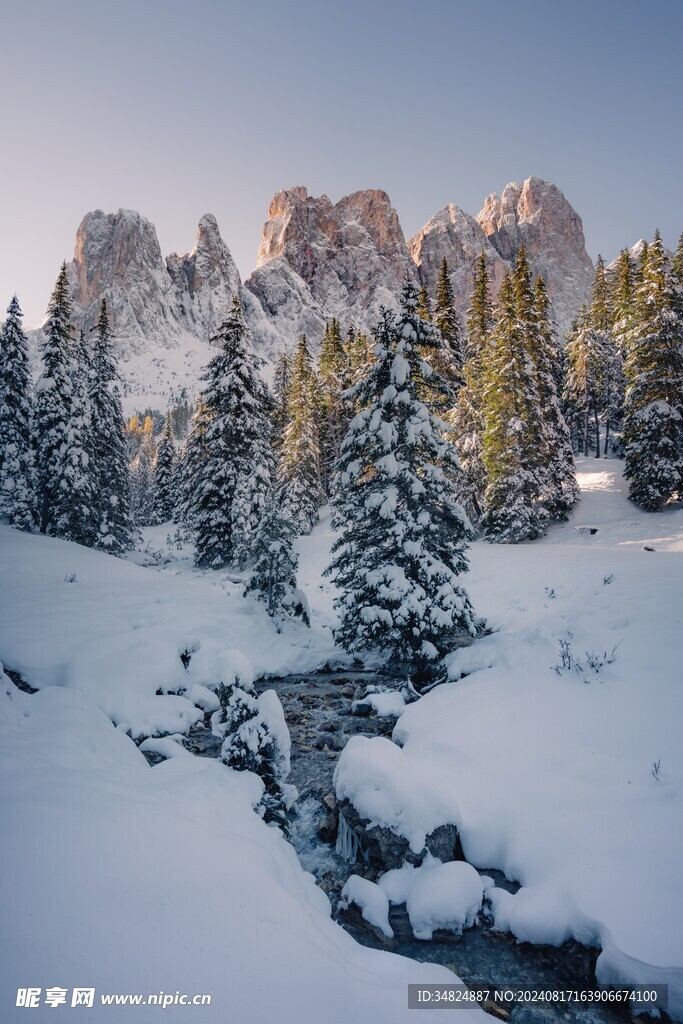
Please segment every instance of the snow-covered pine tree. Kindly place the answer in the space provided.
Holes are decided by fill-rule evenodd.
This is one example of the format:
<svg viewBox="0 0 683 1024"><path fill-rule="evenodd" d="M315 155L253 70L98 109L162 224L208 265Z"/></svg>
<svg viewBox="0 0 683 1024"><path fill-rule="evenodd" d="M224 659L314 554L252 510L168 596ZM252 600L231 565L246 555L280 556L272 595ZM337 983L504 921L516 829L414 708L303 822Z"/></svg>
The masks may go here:
<svg viewBox="0 0 683 1024"><path fill-rule="evenodd" d="M486 352L486 377L483 410L485 427L483 437L483 458L489 480L485 497L486 511L483 521L489 539L503 543L515 543L540 536L544 532L547 514L539 499L544 480L538 478L538 431L539 399L534 365L529 354L523 321L518 317L513 280L509 272L505 277L499 295L495 325Z"/></svg>
<svg viewBox="0 0 683 1024"><path fill-rule="evenodd" d="M154 516L157 523L166 523L174 518L176 504L175 487L176 450L171 423L170 411L168 412L163 432L157 448L157 455L154 470Z"/></svg>
<svg viewBox="0 0 683 1024"><path fill-rule="evenodd" d="M574 450L579 454L588 455L591 441L591 410L596 405L598 389L598 347L591 327L588 309L583 305L574 319L567 341L565 352L566 374L563 392L563 407L569 427Z"/></svg>
<svg viewBox="0 0 683 1024"><path fill-rule="evenodd" d="M224 714L224 740L219 760L236 771L250 771L258 775L264 783L264 793L257 808L266 823L278 825L288 836L288 824L286 816L287 803L283 787L289 770L288 755L282 748L263 703L263 696L259 699L238 684L228 687L222 687L219 696Z"/></svg>
<svg viewBox="0 0 683 1024"><path fill-rule="evenodd" d="M287 353L283 351L278 356L275 363L273 383L273 446L277 453L281 448L288 417L287 407L291 372L291 361Z"/></svg>
<svg viewBox="0 0 683 1024"><path fill-rule="evenodd" d="M625 354L625 345L622 335L631 313L635 292L636 266L628 250L624 248L618 257L616 270L611 282L611 293L609 303L612 313L612 320L616 344L623 358Z"/></svg>
<svg viewBox="0 0 683 1024"><path fill-rule="evenodd" d="M201 393L196 400L190 429L177 454L176 479L176 516L191 531L194 527L195 497L195 481L201 477L208 457L206 447L206 429L208 421L208 413Z"/></svg>
<svg viewBox="0 0 683 1024"><path fill-rule="evenodd" d="M540 414L542 422L540 433L540 463L545 475L545 487L542 496L543 505L552 519L566 520L569 512L579 497L574 460L569 432L560 404L558 385L562 375L562 356L550 316L550 304L543 278L538 276L535 286L535 321L530 337L531 341L530 352L534 366L540 405Z"/></svg>
<svg viewBox="0 0 683 1024"><path fill-rule="evenodd" d="M36 524L35 485L31 418L31 384L27 340L22 328L22 313L16 296L13 296L7 311L7 317L0 333L0 517L18 529L31 530Z"/></svg>
<svg viewBox="0 0 683 1024"><path fill-rule="evenodd" d="M599 371L599 385L601 412L601 420L604 425L605 434L603 454L606 458L609 454L611 437L615 428L620 427L623 419L623 407L625 387L622 350L615 325L620 312L613 300L613 293L608 281L603 258L599 255L597 260L595 282L590 312L590 316L594 327L601 335L601 357ZM629 302L626 296L628 285L623 275L628 268L624 267L619 275L623 298L619 294L619 301Z"/></svg>
<svg viewBox="0 0 683 1024"><path fill-rule="evenodd" d="M477 631L473 609L457 578L467 570L466 543L471 529L465 513L453 496L460 470L454 450L443 432L448 428L418 397L432 371L420 354L437 343L433 327L418 315L416 287L408 281L404 286L399 322L386 310L377 331L376 360L366 380L353 388L361 410L352 420L343 446L334 492L334 525L341 533L333 548L333 561L324 573L332 576L340 592L335 604L341 620L335 639L350 652L376 647L386 652L393 663L408 666L418 683L430 678L445 654Z"/></svg>
<svg viewBox="0 0 683 1024"><path fill-rule="evenodd" d="M683 320L683 233L681 233L676 250L672 258L670 279L671 289L671 301L674 312L677 317ZM683 416L683 408L681 412Z"/></svg>
<svg viewBox="0 0 683 1024"><path fill-rule="evenodd" d="M220 343L220 350L209 363L203 379L206 383L190 437L185 462L184 502L189 511L187 518L195 534L197 565L214 568L242 564L254 530L258 524L265 497L270 487L270 426L265 387L257 374L262 361L248 348L247 335L239 299L234 296L231 310L213 341Z"/></svg>
<svg viewBox="0 0 683 1024"><path fill-rule="evenodd" d="M272 398L265 383L257 375L256 380L257 402L254 415L260 426L260 432L254 436L250 456L251 471L238 481L233 502L235 550L234 555L235 564L241 569L253 558L256 532L263 515L275 472L275 462L272 444Z"/></svg>
<svg viewBox="0 0 683 1024"><path fill-rule="evenodd" d="M278 471L281 487L283 513L290 519L299 533L308 533L318 520L318 511L325 498L320 479L320 443L317 419L317 390L316 379L306 337L301 337L293 361L288 406L288 420L280 453L280 461Z"/></svg>
<svg viewBox="0 0 683 1024"><path fill-rule="evenodd" d="M627 346L625 416L624 420L625 474L630 483L629 497L644 510L657 511L671 498L683 495L683 326L677 282L669 271L661 238L658 232L643 261L641 279L636 291L632 321L626 335Z"/></svg>
<svg viewBox="0 0 683 1024"><path fill-rule="evenodd" d="M146 433L144 439L131 463L130 470L130 514L132 522L137 529L155 524L154 505L154 465L156 457L156 449L153 434Z"/></svg>
<svg viewBox="0 0 683 1024"><path fill-rule="evenodd" d="M276 492L271 492L267 499L262 517L254 541L253 550L255 564L245 588L245 594L254 593L265 603L267 612L275 622L277 631L281 632L282 622L288 617L300 617L308 627L310 622L307 608L303 596L297 589L296 577L298 558L293 548L295 530L290 520L283 515Z"/></svg>
<svg viewBox="0 0 683 1024"><path fill-rule="evenodd" d="M460 499L472 523L476 526L480 524L485 508L484 498L487 485L487 475L483 457L482 439L484 430L483 409L484 357L493 326L493 307L490 295L489 278L486 253L482 250L473 274L473 288L467 322L466 360L463 369L464 385L458 390L456 404L447 417L453 428L453 437L462 470Z"/></svg>
<svg viewBox="0 0 683 1024"><path fill-rule="evenodd" d="M365 379L374 361L374 342L363 332L357 331L351 326L348 332L345 344L346 359L349 377L349 386Z"/></svg>
<svg viewBox="0 0 683 1024"><path fill-rule="evenodd" d="M463 371L465 360L465 342L461 317L456 308L454 294L450 279L448 263L444 256L440 270L435 298L434 323L442 345L434 354L434 369L447 380L455 393L464 383Z"/></svg>
<svg viewBox="0 0 683 1024"><path fill-rule="evenodd" d="M602 257L598 256L590 310L581 312L569 338L566 352L568 365L564 398L578 450L588 455L592 449L597 459L602 455L600 431L601 423L605 423L605 442L604 455L608 453L609 437L613 424L620 422L623 397L623 375L621 354L613 331L616 313L613 306Z"/></svg>
<svg viewBox="0 0 683 1024"><path fill-rule="evenodd" d="M340 455L342 442L348 427L349 417L349 407L342 397L350 383L345 349L338 321L334 318L326 327L318 363L318 377L320 385L319 397L321 417L320 435L321 457L321 480L324 492L329 494L334 467Z"/></svg>
<svg viewBox="0 0 683 1024"><path fill-rule="evenodd" d="M59 274L49 305L45 340L42 353L43 371L36 385L36 411L34 427L36 435L36 460L38 472L38 502L41 532L88 545L94 544L97 534L97 518L96 497L88 448L90 422L88 397L77 367L80 347L73 339L71 322L72 308L65 262Z"/></svg>
<svg viewBox="0 0 683 1024"><path fill-rule="evenodd" d="M93 461L98 519L95 545L116 555L132 547L131 484L125 429L121 404L117 366L112 350L110 328L106 300L102 299L97 323L94 332L94 345L90 391L91 425L89 447Z"/></svg>

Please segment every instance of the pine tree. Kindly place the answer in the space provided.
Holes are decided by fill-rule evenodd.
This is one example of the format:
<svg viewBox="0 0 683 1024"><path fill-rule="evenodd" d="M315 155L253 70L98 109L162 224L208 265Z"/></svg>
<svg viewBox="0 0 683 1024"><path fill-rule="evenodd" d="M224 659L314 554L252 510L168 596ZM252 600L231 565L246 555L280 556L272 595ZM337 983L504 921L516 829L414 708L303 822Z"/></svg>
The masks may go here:
<svg viewBox="0 0 683 1024"><path fill-rule="evenodd" d="M157 523L164 523L173 519L176 507L175 488L176 453L171 424L170 411L167 415L165 426L157 450L156 463L154 469L154 516Z"/></svg>
<svg viewBox="0 0 683 1024"><path fill-rule="evenodd" d="M599 372L599 346L591 326L588 310L584 305L575 318L571 332L567 337L566 356L567 370L563 396L563 402L575 449L580 454L588 455L591 439L592 410L597 409L597 403Z"/></svg>
<svg viewBox="0 0 683 1024"><path fill-rule="evenodd" d="M325 499L320 477L320 441L316 414L317 406L317 391L316 380L306 337L300 339L293 361L288 407L288 420L281 449L278 473L281 487L283 513L291 520L298 533L308 533L318 520L318 509Z"/></svg>
<svg viewBox="0 0 683 1024"><path fill-rule="evenodd" d="M671 297L672 305L675 315L683 319L683 233L681 233L677 247L672 259L670 283L671 283Z"/></svg>
<svg viewBox="0 0 683 1024"><path fill-rule="evenodd" d="M453 290L450 280L448 264L444 256L438 279L435 303L434 322L441 344L435 355L434 367L441 376L445 378L455 391L464 384L463 371L465 360L465 345L461 318L456 308Z"/></svg>
<svg viewBox="0 0 683 1024"><path fill-rule="evenodd" d="M479 525L484 514L484 498L487 485L487 474L483 456L482 436L484 431L483 404L484 361L493 325L493 309L490 293L486 252L482 251L475 269L470 307L468 311L466 352L467 358L463 368L464 385L458 391L456 404L448 417L453 426L453 438L462 469L461 480L462 489L458 495L474 525Z"/></svg>
<svg viewBox="0 0 683 1024"><path fill-rule="evenodd" d="M374 361L374 343L365 333L356 331L352 326L348 332L345 347L349 386L363 380L367 375Z"/></svg>
<svg viewBox="0 0 683 1024"><path fill-rule="evenodd" d="M152 432L144 434L144 439L131 463L130 472L130 514L132 522L137 529L155 524L154 501L154 465L156 458L156 448Z"/></svg>
<svg viewBox="0 0 683 1024"><path fill-rule="evenodd" d="M620 423L623 398L623 374L620 347L616 339L615 319L622 314L617 312L607 280L602 257L598 257L590 309L580 314L567 346L568 371L565 389L565 402L573 427L578 449L588 456L592 447L596 458L601 456L600 424L605 423L605 437L604 454L608 454L610 433L615 423ZM629 264L627 255L619 272L625 296L628 291Z"/></svg>
<svg viewBox="0 0 683 1024"><path fill-rule="evenodd" d="M185 460L184 505L191 510L187 518L195 533L197 565L216 568L226 565L243 565L270 486L270 409L267 403L265 387L257 374L261 361L248 349L244 322L239 299L235 297L229 314L213 341L220 343L220 350L209 363L203 378L206 384L188 443L188 452Z"/></svg>
<svg viewBox="0 0 683 1024"><path fill-rule="evenodd" d="M38 497L41 532L89 545L96 541L98 524L97 503L87 446L90 418L85 387L81 386L78 365L79 345L73 340L71 323L72 307L65 264L63 264L50 301L43 354L43 372L36 386L36 458L38 470Z"/></svg>
<svg viewBox="0 0 683 1024"><path fill-rule="evenodd" d="M550 304L544 280L539 275L535 285L535 321L531 335L530 353L534 367L540 406L541 427L540 434L540 463L545 476L545 483L542 501L545 508L552 519L565 520L579 496L573 455L569 432L561 407L558 385L562 376L562 356L555 334L550 313Z"/></svg>
<svg viewBox="0 0 683 1024"><path fill-rule="evenodd" d="M238 771L251 771L260 777L264 785L263 795L256 809L267 823L279 826L288 836L287 807L284 786L289 769L289 755L282 749L268 715L263 706L263 694L260 700L239 685L222 688L219 698L224 705L225 723L225 736L220 757L221 761L229 767Z"/></svg>
<svg viewBox="0 0 683 1024"><path fill-rule="evenodd" d="M421 318L429 322L433 320L432 313L432 304L425 284L423 283L420 289L418 301L418 313Z"/></svg>
<svg viewBox="0 0 683 1024"><path fill-rule="evenodd" d="M118 370L112 353L110 329L106 300L102 299L96 329L90 388L91 429L89 439L98 519L96 545L116 555L132 547L132 524L130 508L130 496L131 484L125 430L119 390Z"/></svg>
<svg viewBox="0 0 683 1024"><path fill-rule="evenodd" d="M636 268L628 250L624 248L618 258L616 272L613 277L611 290L610 303L612 314L612 324L622 357L624 353L624 345L620 342L621 332L620 325L627 320L630 314L635 292L635 286Z"/></svg>
<svg viewBox="0 0 683 1024"><path fill-rule="evenodd" d="M319 400L321 413L320 433L321 455L321 474L323 490L328 494L334 468L341 451L341 445L347 429L349 420L349 409L342 397L350 383L345 349L338 322L334 317L326 329L321 349L318 366L318 377L320 384Z"/></svg>
<svg viewBox="0 0 683 1024"><path fill-rule="evenodd" d="M277 358L274 371L273 388L273 399L274 403L273 418L273 442L276 453L281 448L288 417L288 397L291 381L291 364L289 356L283 351Z"/></svg>
<svg viewBox="0 0 683 1024"><path fill-rule="evenodd" d="M494 324L494 311L490 288L490 278L486 253L482 250L473 275L473 287L467 321L467 340L466 351L467 361L480 359L489 343Z"/></svg>
<svg viewBox="0 0 683 1024"><path fill-rule="evenodd" d="M658 232L644 258L634 304L634 314L627 333L626 388L624 431L625 453L625 475L630 483L629 497L642 508L654 512L674 496L683 496L683 327L677 281L667 270L666 255Z"/></svg>
<svg viewBox="0 0 683 1024"><path fill-rule="evenodd" d="M539 499L545 481L538 477L538 426L539 399L534 366L529 354L523 319L519 317L512 277L507 273L500 291L495 325L487 351L486 379L483 408L485 428L483 438L483 459L487 471L486 512L483 523L490 539L501 543L515 543L540 536L544 531L547 514Z"/></svg>
<svg viewBox="0 0 683 1024"><path fill-rule="evenodd" d="M36 525L35 488L31 417L30 373L27 340L22 328L22 313L16 295L7 309L7 318L0 333L0 516L17 529L30 530Z"/></svg>
<svg viewBox="0 0 683 1024"><path fill-rule="evenodd" d="M309 616L301 595L297 590L296 577L298 558L293 549L295 531L291 521L282 514L276 494L271 493L267 499L262 518L255 537L254 546L255 564L245 589L245 595L254 592L265 602L267 611L275 623L277 631L281 631L282 623L288 616L301 617L306 625L310 625Z"/></svg>
<svg viewBox="0 0 683 1024"><path fill-rule="evenodd" d="M420 353L438 343L433 328L418 315L416 287L408 281L403 288L401 314L398 324L386 310L377 332L377 359L368 377L354 388L361 410L353 419L343 446L335 487L333 523L341 532L333 548L334 559L324 574L333 576L340 593L335 603L341 622L334 638L350 652L376 647L388 653L392 662L409 665L419 682L430 677L442 657L466 636L476 635L475 617L466 594L458 584L458 576L467 570L465 546L471 530L465 514L452 497L459 470L455 452L443 434L443 423L418 397L430 370Z"/></svg>

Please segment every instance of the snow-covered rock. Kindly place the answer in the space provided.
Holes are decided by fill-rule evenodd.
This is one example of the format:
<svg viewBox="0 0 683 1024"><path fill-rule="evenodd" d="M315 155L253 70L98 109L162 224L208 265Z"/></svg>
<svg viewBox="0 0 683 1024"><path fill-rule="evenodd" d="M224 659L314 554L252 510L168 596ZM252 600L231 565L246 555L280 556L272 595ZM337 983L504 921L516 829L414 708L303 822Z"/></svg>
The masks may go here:
<svg viewBox="0 0 683 1024"><path fill-rule="evenodd" d="M586 250L581 219L557 186L532 176L522 184L514 182L507 185L500 196L494 193L487 198L483 210L474 218L452 203L438 212L408 243L422 280L433 295L442 261L446 257L457 305L464 311L469 301L475 264L482 251L486 252L493 294L497 295L506 269L511 268L520 245L525 243L532 272L544 276L554 318L561 333L566 332L582 303L589 301L594 269Z"/></svg>
<svg viewBox="0 0 683 1024"><path fill-rule="evenodd" d="M555 184L531 176L522 183L512 182L505 187L501 197L494 193L488 196L477 219L490 243L504 260L512 262L522 242L526 247L532 272L545 278L553 315L561 335L569 330L573 319L582 304L589 301L594 273L592 262L586 251L582 220Z"/></svg>
<svg viewBox="0 0 683 1024"><path fill-rule="evenodd" d="M201 217L194 247L184 255L162 256L154 225L136 211L124 210L108 214L99 209L86 214L77 231L74 258L67 268L74 295L74 327L88 335L95 323L102 298L106 298L123 381L125 412L149 405L163 409L178 397L197 395L201 371L212 355L210 341L236 294L240 296L253 345L270 363L280 350L292 350L302 333L316 346L330 317L338 317L345 332L350 326L370 332L376 327L382 306L396 309L404 279L422 280L433 294L443 256L448 260L457 303L463 311L469 300L473 267L483 248L487 252L494 294L522 241L527 245L532 271L543 274L560 331L566 330L582 302L589 297L593 268L586 251L580 218L556 186L536 178L506 186L501 197L491 194L476 219L452 204L437 213L407 244L396 212L385 192L376 188L355 192L333 204L327 196L312 197L302 185L277 192L271 202L254 271L244 284L212 214ZM34 359L42 337L40 329L32 333Z"/></svg>
<svg viewBox="0 0 683 1024"><path fill-rule="evenodd" d="M434 215L420 231L409 240L408 245L419 272L420 278L426 285L430 294L434 295L443 259L447 260L455 301L461 313L465 313L471 297L473 271L482 251L486 253L488 270L491 278L492 292L496 295L509 265L491 244L476 218L468 214L455 204L449 204Z"/></svg>
<svg viewBox="0 0 683 1024"><path fill-rule="evenodd" d="M385 192L374 189L358 191L333 204L327 196L311 197L303 185L277 192L271 202L258 256L257 269L245 284L257 295L276 329L283 339L295 339L305 333L315 343L321 340L326 320L338 316L344 330L350 326L371 332L378 321L381 307L397 308L401 286L406 277L416 279L416 269L407 247L397 214Z"/></svg>
<svg viewBox="0 0 683 1024"><path fill-rule="evenodd" d="M389 923L389 903L386 893L376 884L357 875L351 875L345 884L341 893L340 908L344 909L353 904L357 905L361 910L363 918L371 925L379 929L386 938L393 938L394 933Z"/></svg>
<svg viewBox="0 0 683 1024"><path fill-rule="evenodd" d="M473 925L482 902L483 886L478 872L468 863L461 861L454 861L444 864L434 862L423 865L415 871L407 896L406 907L415 938L429 940L437 929L452 931L460 935L462 930Z"/></svg>

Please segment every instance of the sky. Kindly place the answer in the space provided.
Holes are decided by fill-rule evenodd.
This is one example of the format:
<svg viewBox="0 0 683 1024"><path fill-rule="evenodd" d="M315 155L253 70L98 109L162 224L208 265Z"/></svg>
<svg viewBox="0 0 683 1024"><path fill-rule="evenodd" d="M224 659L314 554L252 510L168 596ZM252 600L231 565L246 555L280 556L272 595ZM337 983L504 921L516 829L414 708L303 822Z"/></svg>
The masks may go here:
<svg viewBox="0 0 683 1024"><path fill-rule="evenodd" d="M241 0L0 0L0 110L3 116L0 170L0 310L17 292L30 328L42 319L61 261L71 258L77 226L88 210L133 208L155 223L163 253L190 251L201 215L213 212L244 279L253 268L272 193L299 184L334 201L359 188L384 188L396 208L407 239L449 201L476 215L490 191L500 192L507 182L537 175L558 185L583 219L589 254L609 258L658 227L671 247L683 228L682 62L683 5L677 0L543 0L343 0Z"/></svg>

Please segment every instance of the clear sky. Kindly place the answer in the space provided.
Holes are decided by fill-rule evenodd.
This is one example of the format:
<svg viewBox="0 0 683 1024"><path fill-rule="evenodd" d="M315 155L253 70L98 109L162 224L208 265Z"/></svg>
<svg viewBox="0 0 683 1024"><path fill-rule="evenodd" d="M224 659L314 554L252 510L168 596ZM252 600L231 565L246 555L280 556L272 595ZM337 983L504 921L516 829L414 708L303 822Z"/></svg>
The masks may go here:
<svg viewBox="0 0 683 1024"><path fill-rule="evenodd" d="M0 154L0 303L3 310L16 290L30 327L42 318L61 260L71 258L76 227L88 209L136 208L156 225L163 254L191 249L200 215L213 212L244 278L253 268L270 197L277 189L302 184L335 200L359 188L380 187L390 193L407 238L449 201L475 214L488 193L533 174L556 182L582 216L590 254L610 257L659 226L670 247L683 227L682 61L683 5L679 0L419 0L316 0L0 0L0 106L3 114Z"/></svg>

